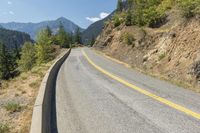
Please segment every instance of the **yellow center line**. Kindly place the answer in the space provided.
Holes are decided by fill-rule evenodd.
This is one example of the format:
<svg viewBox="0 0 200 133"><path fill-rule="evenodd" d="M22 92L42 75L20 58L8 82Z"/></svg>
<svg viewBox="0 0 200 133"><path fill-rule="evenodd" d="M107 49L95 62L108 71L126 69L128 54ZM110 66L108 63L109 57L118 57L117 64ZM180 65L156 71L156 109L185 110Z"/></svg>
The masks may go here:
<svg viewBox="0 0 200 133"><path fill-rule="evenodd" d="M158 96L150 92L136 86L115 75L112 74L98 66L91 60L85 52L83 49L82 52L84 56L91 65L99 71L104 74L117 81L126 86L131 88L132 89L139 92L160 102L171 107L188 115L200 120L200 114L193 111L182 106L172 102L168 100Z"/></svg>

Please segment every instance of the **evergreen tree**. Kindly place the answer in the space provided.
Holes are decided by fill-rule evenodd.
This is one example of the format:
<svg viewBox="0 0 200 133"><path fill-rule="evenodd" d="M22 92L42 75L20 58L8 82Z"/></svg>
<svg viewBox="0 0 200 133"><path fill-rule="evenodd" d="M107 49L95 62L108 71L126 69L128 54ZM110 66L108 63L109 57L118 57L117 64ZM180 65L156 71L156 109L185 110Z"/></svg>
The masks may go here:
<svg viewBox="0 0 200 133"><path fill-rule="evenodd" d="M126 26L131 26L132 24L132 15L130 9L127 13L126 19L125 22Z"/></svg>
<svg viewBox="0 0 200 133"><path fill-rule="evenodd" d="M74 36L72 32L70 34L70 38L69 36L70 40L70 41L71 46L74 42Z"/></svg>
<svg viewBox="0 0 200 133"><path fill-rule="evenodd" d="M25 42L25 43L22 48L21 57L20 61L19 62L19 66L21 67L22 71L28 71L32 69L36 62L36 55L35 57L36 51L35 46L30 42Z"/></svg>
<svg viewBox="0 0 200 133"><path fill-rule="evenodd" d="M118 12L122 12L123 10L123 1L122 0L118 0L117 6L117 10Z"/></svg>
<svg viewBox="0 0 200 133"><path fill-rule="evenodd" d="M15 47L13 53L17 61L18 60L19 60L21 55L20 54L20 47L19 49L16 43L15 42Z"/></svg>
<svg viewBox="0 0 200 133"><path fill-rule="evenodd" d="M127 6L129 10L133 8L134 4L134 1L136 0L128 0L126 1L127 5Z"/></svg>
<svg viewBox="0 0 200 133"><path fill-rule="evenodd" d="M81 36L80 28L77 28L76 32L75 33L75 43L80 44L82 43Z"/></svg>
<svg viewBox="0 0 200 133"><path fill-rule="evenodd" d="M36 51L37 62L38 64L45 63L53 59L55 55L54 54L55 49L54 48L52 44L52 40L51 39L48 35L48 32L44 29L45 30L41 30L38 34L37 36Z"/></svg>
<svg viewBox="0 0 200 133"><path fill-rule="evenodd" d="M7 49L4 43L0 41L0 79L9 79L11 77L11 73L15 70L15 66L13 61L14 61L12 56L8 50Z"/></svg>
<svg viewBox="0 0 200 133"><path fill-rule="evenodd" d="M57 36L57 39L60 46L64 48L69 48L70 46L70 35L69 34L65 32L65 31L64 27L61 23L59 29Z"/></svg>
<svg viewBox="0 0 200 133"><path fill-rule="evenodd" d="M93 34L92 39L90 43L91 48L93 46L95 42L95 38Z"/></svg>
<svg viewBox="0 0 200 133"><path fill-rule="evenodd" d="M51 37L52 35L52 31L50 27L48 25L45 30L46 30L48 36Z"/></svg>

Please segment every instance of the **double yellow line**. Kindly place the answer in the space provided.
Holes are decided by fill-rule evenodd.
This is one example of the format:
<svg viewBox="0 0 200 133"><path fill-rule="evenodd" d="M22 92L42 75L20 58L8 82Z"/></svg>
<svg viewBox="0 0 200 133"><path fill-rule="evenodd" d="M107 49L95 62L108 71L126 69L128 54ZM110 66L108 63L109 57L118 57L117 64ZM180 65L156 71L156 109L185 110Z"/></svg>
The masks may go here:
<svg viewBox="0 0 200 133"><path fill-rule="evenodd" d="M95 68L102 73L115 80L128 87L145 95L154 99L154 100L158 101L175 109L188 115L200 120L200 114L195 112L180 105L174 103L168 100L158 96L152 93L147 91L132 84L117 76L112 74L98 66L91 60L85 52L85 51L82 50L82 52L84 56L91 65Z"/></svg>

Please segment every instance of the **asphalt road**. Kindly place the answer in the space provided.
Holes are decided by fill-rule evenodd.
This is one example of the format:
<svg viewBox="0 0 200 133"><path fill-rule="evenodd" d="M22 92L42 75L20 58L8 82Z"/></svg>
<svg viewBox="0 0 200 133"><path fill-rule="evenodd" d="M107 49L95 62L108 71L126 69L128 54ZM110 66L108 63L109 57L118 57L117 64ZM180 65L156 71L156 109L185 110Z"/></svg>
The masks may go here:
<svg viewBox="0 0 200 133"><path fill-rule="evenodd" d="M92 50L88 48L76 48L78 49L73 49L69 57L60 69L57 80L56 91L56 102L57 124L58 133L200 133L200 119L197 118L200 113L200 94L184 89L177 87L166 82L145 75L124 66L108 59L101 55L97 54ZM155 98L144 94L118 81L96 69L83 54L82 50L84 50L89 59L97 66L109 73L114 75L137 87L150 93L156 95ZM170 101L173 106L165 104Z"/></svg>

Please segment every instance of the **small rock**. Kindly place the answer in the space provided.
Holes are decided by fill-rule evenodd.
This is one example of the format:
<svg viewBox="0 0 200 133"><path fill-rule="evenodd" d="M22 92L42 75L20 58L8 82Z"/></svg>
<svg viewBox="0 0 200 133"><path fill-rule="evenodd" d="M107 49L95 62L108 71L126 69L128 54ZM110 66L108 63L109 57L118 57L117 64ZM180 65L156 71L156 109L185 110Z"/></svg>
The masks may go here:
<svg viewBox="0 0 200 133"><path fill-rule="evenodd" d="M146 54L143 58L143 62L146 62L148 60L149 56L147 55Z"/></svg>
<svg viewBox="0 0 200 133"><path fill-rule="evenodd" d="M156 49L152 50L149 54L151 55L154 54L158 52L158 49Z"/></svg>
<svg viewBox="0 0 200 133"><path fill-rule="evenodd" d="M175 38L176 37L176 33L172 32L170 33L170 37Z"/></svg>

